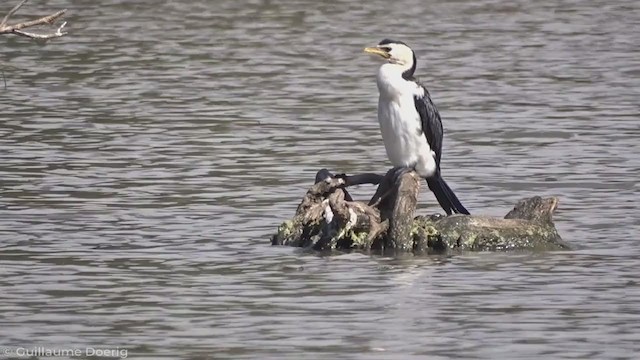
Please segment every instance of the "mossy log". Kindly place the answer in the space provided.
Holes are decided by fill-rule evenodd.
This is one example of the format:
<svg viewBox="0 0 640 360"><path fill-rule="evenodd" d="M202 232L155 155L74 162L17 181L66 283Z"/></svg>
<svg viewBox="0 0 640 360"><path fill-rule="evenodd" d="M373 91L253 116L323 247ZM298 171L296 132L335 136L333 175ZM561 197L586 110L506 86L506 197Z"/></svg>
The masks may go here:
<svg viewBox="0 0 640 360"><path fill-rule="evenodd" d="M393 168L383 176L375 174L345 175L334 175L324 168L316 174L316 182L306 193L293 218L282 223L272 238L272 244L309 248L316 250L348 250L355 249L367 251L430 253L440 253L454 250L495 251L526 249L545 250L556 250L570 248L561 239L552 220L552 215L559 203L556 197L542 198L538 196L522 200L503 218L474 215L435 215L414 217L420 186L421 179L413 170L402 168ZM368 203L353 200L347 189L350 185L368 184L379 184L376 192Z"/></svg>

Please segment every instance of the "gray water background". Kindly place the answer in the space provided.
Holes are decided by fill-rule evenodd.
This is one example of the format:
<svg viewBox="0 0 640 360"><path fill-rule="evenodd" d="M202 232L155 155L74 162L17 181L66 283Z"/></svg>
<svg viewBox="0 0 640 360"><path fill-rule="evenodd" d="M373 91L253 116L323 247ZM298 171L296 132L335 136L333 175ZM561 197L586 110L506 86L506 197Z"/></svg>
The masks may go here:
<svg viewBox="0 0 640 360"><path fill-rule="evenodd" d="M41 0L29 2L14 20L69 7L67 36L44 44L13 36L1 36L0 61L8 86L0 91L0 346L7 348L43 346L57 348L94 346L125 349L136 359L632 359L640 357L640 228L638 215L640 160L640 4L634 0L606 1L365 1L135 1ZM389 168L377 126L375 74L379 61L361 50L387 37L406 41L419 55L418 76L429 87L446 127L442 166L444 176L471 212L502 217L519 198L537 195L560 197L555 222L564 239L577 247L571 251L546 253L481 253L448 257L392 258L353 254L319 256L284 247L269 247L269 236L281 221L291 216L318 169L325 167L340 172L382 172ZM420 213L440 211L432 195L422 191ZM355 194L366 199L374 189L363 185ZM1 2L3 15L16 1Z"/></svg>

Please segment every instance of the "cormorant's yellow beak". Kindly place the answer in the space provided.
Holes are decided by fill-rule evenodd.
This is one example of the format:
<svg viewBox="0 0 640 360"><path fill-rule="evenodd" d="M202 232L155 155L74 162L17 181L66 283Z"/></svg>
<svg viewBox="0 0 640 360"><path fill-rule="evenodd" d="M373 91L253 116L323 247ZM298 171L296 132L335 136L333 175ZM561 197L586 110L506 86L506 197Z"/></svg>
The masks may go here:
<svg viewBox="0 0 640 360"><path fill-rule="evenodd" d="M364 49L364 52L378 55L386 59L389 59L391 55L386 51L381 48L377 47L368 47Z"/></svg>

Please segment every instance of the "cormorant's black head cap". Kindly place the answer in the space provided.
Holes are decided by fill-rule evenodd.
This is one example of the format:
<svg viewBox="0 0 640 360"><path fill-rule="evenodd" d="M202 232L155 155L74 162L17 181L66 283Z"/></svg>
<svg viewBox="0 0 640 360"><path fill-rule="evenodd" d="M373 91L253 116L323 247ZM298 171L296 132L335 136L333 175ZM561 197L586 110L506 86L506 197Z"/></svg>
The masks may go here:
<svg viewBox="0 0 640 360"><path fill-rule="evenodd" d="M408 47L409 46L405 43L401 41L394 40L386 38L381 41L380 41L378 45L396 44L400 44L404 45Z"/></svg>

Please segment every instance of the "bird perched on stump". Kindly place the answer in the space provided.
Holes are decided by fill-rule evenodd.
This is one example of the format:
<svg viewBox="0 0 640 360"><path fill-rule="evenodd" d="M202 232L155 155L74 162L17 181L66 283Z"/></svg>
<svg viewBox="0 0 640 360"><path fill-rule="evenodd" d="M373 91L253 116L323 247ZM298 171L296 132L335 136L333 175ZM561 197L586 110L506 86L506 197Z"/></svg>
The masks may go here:
<svg viewBox="0 0 640 360"><path fill-rule="evenodd" d="M438 202L447 214L455 213L470 214L441 176L440 166L443 138L443 129L440 115L427 90L414 76L417 64L415 52L403 42L385 39L376 46L364 48L365 52L378 55L388 61L379 68L377 76L377 84L379 91L378 118L386 151L393 166L413 168L422 177L426 179L429 188L434 194Z"/></svg>

